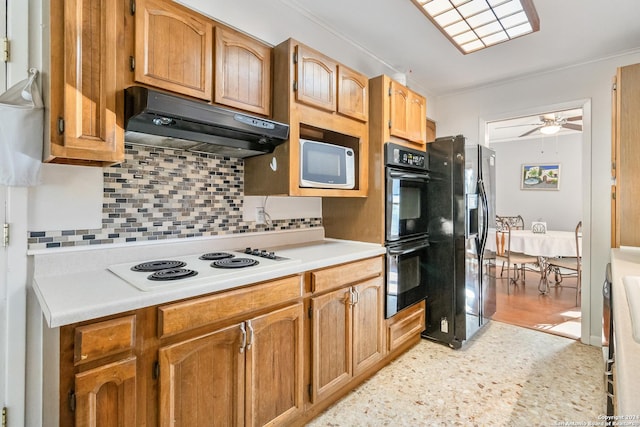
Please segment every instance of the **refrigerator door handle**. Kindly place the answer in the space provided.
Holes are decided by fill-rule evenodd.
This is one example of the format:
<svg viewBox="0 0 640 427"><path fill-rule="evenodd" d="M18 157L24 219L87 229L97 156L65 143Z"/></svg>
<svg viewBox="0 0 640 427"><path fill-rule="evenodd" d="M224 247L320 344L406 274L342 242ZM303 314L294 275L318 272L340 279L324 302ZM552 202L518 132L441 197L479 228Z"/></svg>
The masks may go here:
<svg viewBox="0 0 640 427"><path fill-rule="evenodd" d="M480 251L478 252L479 256L483 255L488 235L489 220L488 213L489 215L488 202L487 197L483 181L479 179L479 190L481 201L482 210L483 218L482 225L482 229L480 233Z"/></svg>

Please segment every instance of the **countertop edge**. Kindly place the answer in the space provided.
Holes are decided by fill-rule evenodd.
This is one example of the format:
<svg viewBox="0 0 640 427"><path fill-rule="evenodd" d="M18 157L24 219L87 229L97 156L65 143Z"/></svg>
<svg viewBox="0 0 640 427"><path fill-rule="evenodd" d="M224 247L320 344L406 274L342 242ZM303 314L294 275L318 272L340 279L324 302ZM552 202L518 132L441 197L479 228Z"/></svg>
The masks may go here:
<svg viewBox="0 0 640 427"><path fill-rule="evenodd" d="M343 249L342 253L332 253L317 259L302 259L300 263L289 265L281 269L245 277L233 278L214 285L201 285L145 292L137 289L104 269L49 276L35 276L32 285L48 327L53 328L152 306L229 290L297 274L385 254L386 248L378 244L330 239L325 239L317 244L319 248L323 242L333 242ZM305 247L314 251L314 245L310 244ZM295 247L286 250L295 252Z"/></svg>
<svg viewBox="0 0 640 427"><path fill-rule="evenodd" d="M626 293L622 279L626 276L640 276L640 252L621 249L612 249L611 255L612 267L612 295L613 307L615 360L614 367L615 372L616 392L615 397L617 405L617 415L640 416L640 401L637 397L637 386L640 382L640 344L633 339L632 325Z"/></svg>

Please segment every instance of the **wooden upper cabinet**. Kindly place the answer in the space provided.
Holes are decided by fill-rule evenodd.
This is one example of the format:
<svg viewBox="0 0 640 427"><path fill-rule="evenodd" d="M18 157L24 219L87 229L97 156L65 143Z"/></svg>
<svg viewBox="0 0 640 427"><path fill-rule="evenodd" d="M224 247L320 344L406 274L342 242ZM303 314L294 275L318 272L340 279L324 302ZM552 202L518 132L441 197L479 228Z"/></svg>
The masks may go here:
<svg viewBox="0 0 640 427"><path fill-rule="evenodd" d="M615 104L613 110L614 118L613 123L615 128L612 134L612 159L615 163L615 187L611 189L616 198L612 202L612 246L640 246L640 200L637 196L637 189L640 184L640 147L637 143L640 139L640 96L640 63L618 68L616 76L616 87L613 100Z"/></svg>
<svg viewBox="0 0 640 427"><path fill-rule="evenodd" d="M368 78L364 75L353 70L343 65L338 65L338 85L337 108L337 112L343 115L365 122L368 120Z"/></svg>
<svg viewBox="0 0 640 427"><path fill-rule="evenodd" d="M426 144L426 99L415 92L409 91L409 97L407 119L407 137L410 141L422 144Z"/></svg>
<svg viewBox="0 0 640 427"><path fill-rule="evenodd" d="M409 108L409 89L395 81L391 81L389 93L390 101L390 107L389 126L390 134L404 139L408 139L408 116L407 116Z"/></svg>
<svg viewBox="0 0 640 427"><path fill-rule="evenodd" d="M124 43L124 8L121 0L106 0L99 2L88 0L51 0L50 7L50 86L49 103L50 111L49 144L45 144L44 158L46 162L103 166L121 162L124 158L124 133L123 126L124 100L122 96L124 67L126 55L117 48Z"/></svg>
<svg viewBox="0 0 640 427"><path fill-rule="evenodd" d="M364 76L293 39L288 39L273 47L273 89L272 116L274 120L290 124L288 141L277 146L272 154L245 158L245 195L280 195L326 197L365 197L369 183L369 160L368 156L369 142L368 118L369 114L369 82ZM355 153L355 189L305 187L300 185L300 139L307 139L349 148Z"/></svg>
<svg viewBox="0 0 640 427"><path fill-rule="evenodd" d="M271 62L272 50L269 46L236 31L218 26L215 30L215 81L214 102L267 116L271 115Z"/></svg>
<svg viewBox="0 0 640 427"><path fill-rule="evenodd" d="M163 0L137 0L135 16L135 81L178 93L210 101L212 100L213 71L213 22L195 12L171 2Z"/></svg>
<svg viewBox="0 0 640 427"><path fill-rule="evenodd" d="M295 48L295 75L296 99L297 101L331 112L335 112L337 104L336 96L337 68L337 63L329 58L312 49L298 43Z"/></svg>
<svg viewBox="0 0 640 427"><path fill-rule="evenodd" d="M390 103L389 124L389 130L391 135L422 145L426 144L426 99L419 94L409 89L398 82L391 80L389 90Z"/></svg>
<svg viewBox="0 0 640 427"><path fill-rule="evenodd" d="M427 142L431 142L435 140L436 136L436 122L430 119L426 119L426 140Z"/></svg>

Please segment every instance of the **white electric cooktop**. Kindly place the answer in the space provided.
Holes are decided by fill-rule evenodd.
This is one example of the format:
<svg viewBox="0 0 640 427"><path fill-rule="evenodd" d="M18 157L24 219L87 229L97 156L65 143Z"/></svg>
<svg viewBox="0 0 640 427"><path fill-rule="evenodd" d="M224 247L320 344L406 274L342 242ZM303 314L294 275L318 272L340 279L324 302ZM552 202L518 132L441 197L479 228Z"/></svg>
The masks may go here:
<svg viewBox="0 0 640 427"><path fill-rule="evenodd" d="M269 271L276 270L301 262L300 260L280 257L276 253L258 249L247 248L243 251L224 251L173 257L161 259L112 265L108 267L110 271L135 287L143 291L150 291L170 287L185 286L197 284L211 284L243 275L261 274Z"/></svg>

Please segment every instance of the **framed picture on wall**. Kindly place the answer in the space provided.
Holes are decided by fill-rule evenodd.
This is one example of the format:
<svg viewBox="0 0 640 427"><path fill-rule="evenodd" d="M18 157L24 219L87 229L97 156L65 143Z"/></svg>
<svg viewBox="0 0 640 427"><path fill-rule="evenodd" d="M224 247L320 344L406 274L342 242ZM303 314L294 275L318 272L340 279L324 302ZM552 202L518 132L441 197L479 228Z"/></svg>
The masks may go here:
<svg viewBox="0 0 640 427"><path fill-rule="evenodd" d="M521 190L559 190L560 178L560 164L557 163L553 164L523 164L521 169L520 186Z"/></svg>

